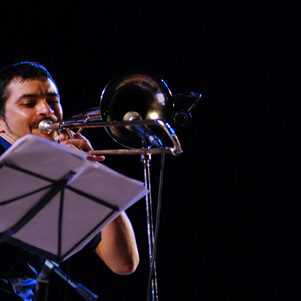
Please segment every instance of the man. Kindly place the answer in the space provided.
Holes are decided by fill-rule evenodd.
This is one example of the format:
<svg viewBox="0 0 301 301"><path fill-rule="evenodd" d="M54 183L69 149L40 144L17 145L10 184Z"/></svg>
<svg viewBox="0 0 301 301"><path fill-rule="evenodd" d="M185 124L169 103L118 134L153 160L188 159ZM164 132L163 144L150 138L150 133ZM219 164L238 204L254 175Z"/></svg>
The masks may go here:
<svg viewBox="0 0 301 301"><path fill-rule="evenodd" d="M83 151L88 151L92 149L90 142L79 133L73 137L55 132L48 135L42 134L37 127L42 119L50 119L57 123L62 120L63 114L58 89L53 79L45 67L40 64L31 62L22 62L17 64L7 66L0 71L0 154L6 150L17 140L27 134L33 134L71 147ZM36 283L36 277L44 262L43 258L31 253L12 246L4 242L0 242L0 300L34 300L34 294ZM120 216L104 227L101 233L91 241L87 247L94 249L97 254L113 272L120 274L129 274L135 271L139 261L139 256L134 233L130 222L124 211ZM90 160L103 161L103 157L94 157Z"/></svg>

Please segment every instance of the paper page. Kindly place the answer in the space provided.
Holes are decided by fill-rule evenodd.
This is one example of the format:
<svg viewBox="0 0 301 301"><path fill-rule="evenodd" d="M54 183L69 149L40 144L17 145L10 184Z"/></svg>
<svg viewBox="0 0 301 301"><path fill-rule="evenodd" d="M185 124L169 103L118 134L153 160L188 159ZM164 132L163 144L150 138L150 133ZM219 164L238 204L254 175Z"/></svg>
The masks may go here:
<svg viewBox="0 0 301 301"><path fill-rule="evenodd" d="M28 171L24 172L5 166L0 169L0 220L0 232L4 232L17 223L37 205L41 199L45 198L53 188L53 183L61 178L71 171L75 172L74 176L65 187L53 196L49 202L11 237L43 251L50 253L54 256L69 256L83 247L101 230L103 226L144 196L147 192L142 182L126 177L102 164L87 161L87 154L36 136L29 135L20 139L7 151L0 158L0 164L8 163ZM31 190L36 193L30 194Z"/></svg>

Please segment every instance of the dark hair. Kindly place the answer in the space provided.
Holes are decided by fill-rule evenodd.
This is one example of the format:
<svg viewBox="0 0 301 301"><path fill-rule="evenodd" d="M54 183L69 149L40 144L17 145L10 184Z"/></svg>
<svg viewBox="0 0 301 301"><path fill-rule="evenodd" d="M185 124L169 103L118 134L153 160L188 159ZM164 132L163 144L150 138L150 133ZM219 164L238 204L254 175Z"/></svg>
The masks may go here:
<svg viewBox="0 0 301 301"><path fill-rule="evenodd" d="M6 89L8 85L14 78L19 77L24 81L30 79L35 79L39 78L40 79L45 80L49 79L55 83L52 77L46 68L42 64L35 62L24 61L16 64L9 65L0 70L0 116L5 117L5 104L9 95L8 94Z"/></svg>

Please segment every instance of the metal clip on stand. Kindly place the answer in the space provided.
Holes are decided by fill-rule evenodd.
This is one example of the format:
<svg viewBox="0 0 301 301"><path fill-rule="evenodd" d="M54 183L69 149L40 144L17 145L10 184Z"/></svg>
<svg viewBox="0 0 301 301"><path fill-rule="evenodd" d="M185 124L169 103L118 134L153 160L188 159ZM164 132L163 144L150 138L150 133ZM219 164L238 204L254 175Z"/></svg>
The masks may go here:
<svg viewBox="0 0 301 301"><path fill-rule="evenodd" d="M40 280L41 282L45 282L43 278L48 279L48 276L50 272L54 272L75 290L79 295L83 297L84 300L89 301L94 301L98 300L98 295L97 295L92 292L86 287L72 279L72 278L60 269L58 264L54 261L46 260L45 264L44 269L40 275L39 274ZM47 301L48 299L48 294L49 284L47 284L47 287L44 300Z"/></svg>

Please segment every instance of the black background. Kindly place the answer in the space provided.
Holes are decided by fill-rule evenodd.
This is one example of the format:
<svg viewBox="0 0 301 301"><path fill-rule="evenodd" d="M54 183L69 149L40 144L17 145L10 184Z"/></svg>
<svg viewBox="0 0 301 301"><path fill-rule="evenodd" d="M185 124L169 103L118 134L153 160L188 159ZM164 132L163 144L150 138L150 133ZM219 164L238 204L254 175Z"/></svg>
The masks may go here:
<svg viewBox="0 0 301 301"><path fill-rule="evenodd" d="M59 88L66 117L98 105L101 92L109 80L124 73L142 72L163 78L173 93L202 92L203 100L194 112L192 121L188 128L177 131L185 153L179 157L167 157L158 247L158 268L159 300L297 300L301 299L300 225L301 210L299 189L300 165L299 102L297 80L300 76L299 66L300 40L300 5L298 1L244 1L236 3L229 1L162 1L158 2L142 1L87 1L83 2L63 1L59 4L50 2L10 1L8 5L1 1L1 65L27 60L38 61L44 64L52 74ZM114 275L95 257L82 252L61 265L72 277L100 295L100 300L145 300L148 269L144 200L127 210L135 229L142 262L136 272L129 276ZM106 157L106 164L121 172L142 180L142 167L138 157ZM57 276L51 275L50 294L53 300L83 300ZM96 148L109 148L115 145L103 131L84 132ZM155 192L158 178L159 158L152 157L152 172Z"/></svg>

